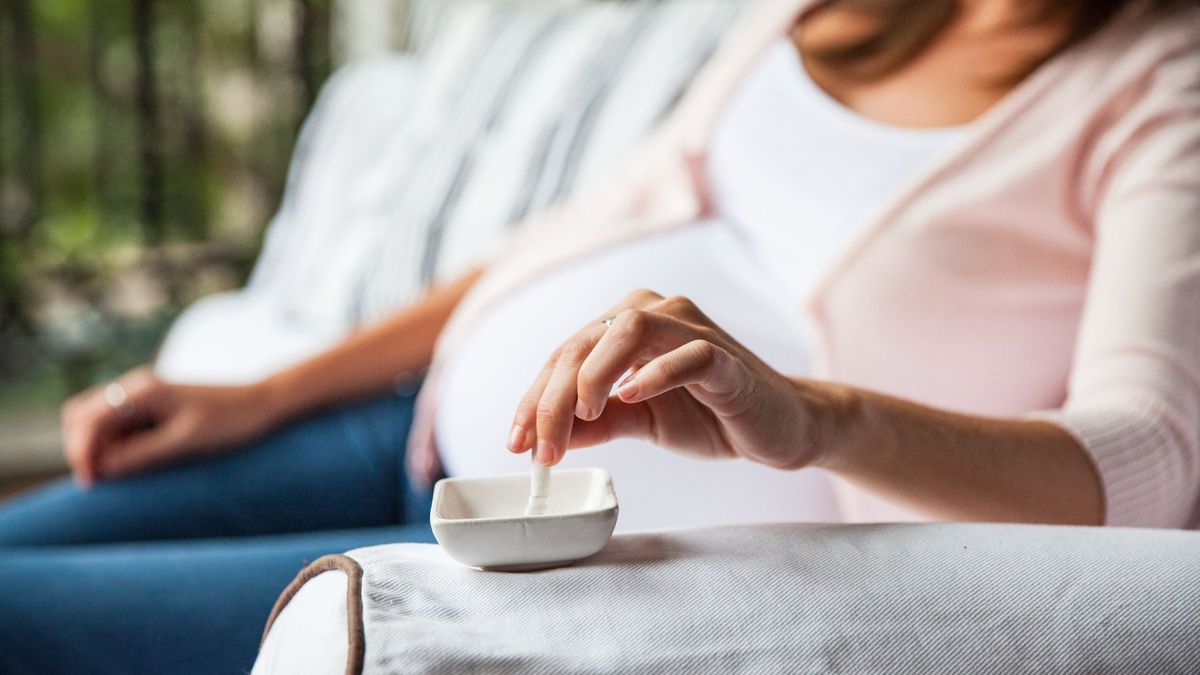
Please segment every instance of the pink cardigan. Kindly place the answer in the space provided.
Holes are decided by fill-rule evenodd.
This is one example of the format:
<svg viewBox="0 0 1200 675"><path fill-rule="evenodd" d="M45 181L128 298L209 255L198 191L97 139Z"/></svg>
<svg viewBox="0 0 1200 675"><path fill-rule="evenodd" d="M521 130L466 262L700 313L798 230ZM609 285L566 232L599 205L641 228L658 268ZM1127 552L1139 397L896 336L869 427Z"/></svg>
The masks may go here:
<svg viewBox="0 0 1200 675"><path fill-rule="evenodd" d="M973 125L972 133L892 198L863 235L831 266L800 312L812 324L818 376L953 410L988 416L1042 418L1062 426L1085 447L1103 480L1107 524L1162 527L1197 527L1200 489L1200 11L1184 10L1167 19L1149 20L1134 12L1044 65ZM497 252L483 278L462 302L439 341L411 437L410 460L418 473L434 467L432 411L442 361L494 300L540 274L607 245L695 221L708 207L699 174L711 128L727 97L763 49L784 34L813 0L769 0L750 13L728 38L673 114L616 176L524 224ZM849 521L926 519L840 481L838 499Z"/></svg>

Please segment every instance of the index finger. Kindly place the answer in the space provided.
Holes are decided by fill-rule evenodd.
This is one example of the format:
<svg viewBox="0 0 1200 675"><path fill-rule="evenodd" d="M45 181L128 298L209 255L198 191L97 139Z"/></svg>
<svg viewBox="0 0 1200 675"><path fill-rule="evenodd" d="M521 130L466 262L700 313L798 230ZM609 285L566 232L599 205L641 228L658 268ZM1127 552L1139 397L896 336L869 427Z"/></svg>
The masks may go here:
<svg viewBox="0 0 1200 675"><path fill-rule="evenodd" d="M638 309L626 309L619 313L609 328L579 366L576 385L581 408L592 414L580 415L580 419L593 420L599 417L607 405L610 391L623 373L698 337L697 330L672 317Z"/></svg>

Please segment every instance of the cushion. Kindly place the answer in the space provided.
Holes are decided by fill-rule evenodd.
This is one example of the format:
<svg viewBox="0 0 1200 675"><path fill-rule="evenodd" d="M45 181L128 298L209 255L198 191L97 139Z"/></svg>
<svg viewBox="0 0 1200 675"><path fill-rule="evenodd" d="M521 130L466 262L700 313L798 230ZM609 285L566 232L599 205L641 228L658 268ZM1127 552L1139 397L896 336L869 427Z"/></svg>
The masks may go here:
<svg viewBox="0 0 1200 675"><path fill-rule="evenodd" d="M743 3L730 0L664 0L657 2L520 3L474 2L447 3L439 1L419 3L415 25L426 27L416 39L425 85L420 104L413 109L404 131L411 138L409 171L389 181L385 229L360 272L363 282L360 309L365 319L379 318L411 299L430 283L456 276L471 267L515 224L559 200L578 186L598 178L618 162L672 106L711 53Z"/></svg>
<svg viewBox="0 0 1200 675"><path fill-rule="evenodd" d="M734 0L640 0L632 2L495 2L427 0L413 4L412 54L356 64L340 70L323 89L298 141L281 207L268 229L263 249L246 292L252 301L227 300L176 325L157 365L166 379L212 383L252 381L311 355L357 326L379 320L416 298L430 283L456 275L471 266L516 223L608 170L670 109L745 3ZM263 328L262 350L241 346L242 335ZM243 323L247 310L269 314L262 322ZM272 351L275 339L288 346Z"/></svg>
<svg viewBox="0 0 1200 675"><path fill-rule="evenodd" d="M412 57L391 56L342 68L323 87L297 141L282 202L268 228L260 255L247 288L207 297L188 307L171 327L155 360L157 374L170 381L206 384L242 384L258 380L328 348L359 323L356 307L363 285L356 271L383 227L375 203L380 181L386 182L412 154L405 148L406 138L394 131L403 127L420 89L420 68Z"/></svg>
<svg viewBox="0 0 1200 675"><path fill-rule="evenodd" d="M872 525L768 525L617 535L601 553L572 567L525 574L484 572L457 565L432 545L398 544L361 549L317 561L279 598L253 673L522 672L818 672L993 673L1200 672L1200 579L1195 572L1200 553L1200 532L971 524L876 524ZM291 645L326 645L347 659L324 672L307 669L315 656ZM334 581L304 592L328 573ZM331 625L330 614L346 619Z"/></svg>

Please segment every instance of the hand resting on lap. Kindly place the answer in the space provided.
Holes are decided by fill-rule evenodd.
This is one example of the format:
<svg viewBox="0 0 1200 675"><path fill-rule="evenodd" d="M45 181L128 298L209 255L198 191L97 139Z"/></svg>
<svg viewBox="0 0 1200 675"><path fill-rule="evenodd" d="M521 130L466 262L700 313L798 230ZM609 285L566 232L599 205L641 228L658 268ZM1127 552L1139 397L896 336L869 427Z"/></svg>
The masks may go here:
<svg viewBox="0 0 1200 675"><path fill-rule="evenodd" d="M61 422L64 450L72 475L81 485L89 485L98 480L117 478L186 458L219 451L264 433L272 424L270 410L258 386L194 386L165 383L146 368L139 368L123 376L118 382L126 398L116 406L105 397L106 384L87 390L69 399L62 408Z"/></svg>

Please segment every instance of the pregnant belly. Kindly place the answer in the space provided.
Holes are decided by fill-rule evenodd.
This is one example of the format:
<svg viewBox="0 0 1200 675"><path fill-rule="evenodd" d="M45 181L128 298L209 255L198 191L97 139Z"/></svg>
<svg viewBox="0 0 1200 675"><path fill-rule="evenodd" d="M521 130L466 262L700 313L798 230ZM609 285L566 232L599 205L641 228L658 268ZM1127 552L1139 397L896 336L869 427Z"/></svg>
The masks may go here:
<svg viewBox="0 0 1200 675"><path fill-rule="evenodd" d="M446 471L452 476L523 472L528 468L528 455L513 456L504 446L516 405L550 353L585 323L601 319L606 310L634 288L648 288L664 295L686 295L730 334L778 370L791 375L807 375L806 333L795 308L800 299L786 297L732 230L719 221L708 221L610 249L553 271L510 294L490 308L447 363L439 395L436 433ZM688 458L637 440L623 439L567 454L563 467L601 466L611 472L622 507L620 530L774 521L839 521L828 478L819 471L782 472L742 461L705 461Z"/></svg>

